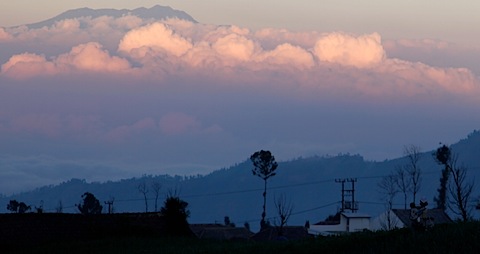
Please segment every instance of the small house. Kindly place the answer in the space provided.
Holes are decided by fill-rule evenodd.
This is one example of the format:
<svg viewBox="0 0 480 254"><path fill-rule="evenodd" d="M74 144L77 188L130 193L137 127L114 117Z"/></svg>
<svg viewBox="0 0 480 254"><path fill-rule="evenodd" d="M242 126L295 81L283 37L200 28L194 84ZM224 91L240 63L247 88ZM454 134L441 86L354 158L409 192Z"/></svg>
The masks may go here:
<svg viewBox="0 0 480 254"><path fill-rule="evenodd" d="M383 213L373 220L371 226L372 230L386 230L395 228L399 228L412 227L412 221L410 218L410 209L393 209ZM426 213L427 217L432 220L434 225L448 223L452 223L452 220L444 210L440 209L428 209Z"/></svg>
<svg viewBox="0 0 480 254"><path fill-rule="evenodd" d="M331 235L362 231L370 229L370 216L363 214L355 213L351 213L341 212L339 221L330 221L326 222L326 221L316 223L310 226L307 233L314 235Z"/></svg>

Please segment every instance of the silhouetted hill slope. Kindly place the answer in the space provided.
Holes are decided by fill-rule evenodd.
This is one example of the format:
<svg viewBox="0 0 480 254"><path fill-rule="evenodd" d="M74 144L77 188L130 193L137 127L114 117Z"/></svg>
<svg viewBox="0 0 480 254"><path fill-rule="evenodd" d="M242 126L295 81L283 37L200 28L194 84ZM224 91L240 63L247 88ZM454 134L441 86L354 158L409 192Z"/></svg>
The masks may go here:
<svg viewBox="0 0 480 254"><path fill-rule="evenodd" d="M74 203L80 203L81 195L87 191L95 194L99 200L104 201L115 198L114 207L116 212L141 212L146 210L142 194L137 189L138 184L145 182L150 186L152 182L158 182L162 184L161 194L158 200L158 209L162 206L166 195L176 191L184 201L188 202L191 213L190 222L203 223L223 222L224 216L228 216L237 226L249 222L253 229L258 225L262 209L263 180L251 174L252 166L249 159L230 168L217 170L206 176L185 177L175 176L146 176L113 182L99 183L88 183L83 180L73 179L55 186L43 187L33 191L2 198L0 202L0 211L6 212L6 205L11 198L37 207L42 199L47 212L53 212L61 199L65 212L77 213ZM341 197L341 185L335 179L356 178L355 189L355 200L359 202L360 212L376 216L386 208L381 200L377 185L382 176L389 174L398 166L406 165L406 157L381 162L365 161L361 155L344 155L302 158L279 163L277 175L268 180L267 205L267 217L275 217L273 198L284 193L294 205L294 211L289 223L291 225L303 225L307 219L312 223L322 220L337 211ZM451 146L454 153L458 154L458 162L467 166L469 179L480 179L480 132L475 131L466 138ZM419 163L422 171L422 188L417 198L425 196L433 207L433 198L436 194L442 167L436 163L432 155L434 151L428 151L423 153ZM149 212L154 210L154 194L151 189L148 194L148 202ZM404 205L399 194L395 201L395 207L400 208ZM478 197L480 192L476 191L473 196Z"/></svg>
<svg viewBox="0 0 480 254"><path fill-rule="evenodd" d="M150 8L138 8L133 10L121 9L123 10L109 9L98 9L82 8L70 10L67 11L50 19L36 23L28 24L27 27L31 29L38 29L46 26L48 27L54 25L56 22L67 19L73 19L82 17L86 17L97 18L103 16L109 16L117 18L130 14L131 15L137 16L143 19L151 19L158 20L170 18L175 18L187 20L196 23L198 22L188 14L183 11L175 10L170 7L165 6L156 5Z"/></svg>

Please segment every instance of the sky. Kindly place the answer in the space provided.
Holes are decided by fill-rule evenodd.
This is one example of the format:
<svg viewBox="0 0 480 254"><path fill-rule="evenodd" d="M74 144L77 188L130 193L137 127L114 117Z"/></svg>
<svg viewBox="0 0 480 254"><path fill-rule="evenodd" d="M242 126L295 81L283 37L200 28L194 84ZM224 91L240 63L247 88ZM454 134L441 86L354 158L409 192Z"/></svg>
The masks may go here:
<svg viewBox="0 0 480 254"><path fill-rule="evenodd" d="M480 127L479 105L480 101L480 34L475 31L480 3L469 1L343 1L119 1L18 1L0 2L0 193L11 193L68 180L73 177L94 181L114 180L146 174L203 174L244 161L257 150L268 149L281 161L301 157L331 155L342 153L360 154L368 160L384 160L401 156L404 145L414 144L427 151L437 148L439 142L454 143ZM21 25L42 21L67 10L81 7L127 9L150 7L157 4L188 12L198 23L179 20L145 20L134 16L67 19L48 27L33 29Z"/></svg>

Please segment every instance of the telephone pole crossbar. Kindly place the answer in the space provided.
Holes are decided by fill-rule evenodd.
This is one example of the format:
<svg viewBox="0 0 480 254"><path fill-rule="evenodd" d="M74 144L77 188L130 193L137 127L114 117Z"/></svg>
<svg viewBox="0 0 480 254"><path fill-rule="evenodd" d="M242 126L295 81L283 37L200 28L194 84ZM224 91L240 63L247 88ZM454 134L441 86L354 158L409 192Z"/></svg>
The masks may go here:
<svg viewBox="0 0 480 254"><path fill-rule="evenodd" d="M341 192L341 207L340 212L345 212L345 210L350 210L353 214L354 212L355 214L358 209L358 202L355 201L355 182L357 182L357 178L344 178L342 179L335 179L336 184L337 183L341 183L342 187ZM347 182L351 183L351 185L350 189L345 189L345 183ZM350 201L346 201L346 198L350 198Z"/></svg>

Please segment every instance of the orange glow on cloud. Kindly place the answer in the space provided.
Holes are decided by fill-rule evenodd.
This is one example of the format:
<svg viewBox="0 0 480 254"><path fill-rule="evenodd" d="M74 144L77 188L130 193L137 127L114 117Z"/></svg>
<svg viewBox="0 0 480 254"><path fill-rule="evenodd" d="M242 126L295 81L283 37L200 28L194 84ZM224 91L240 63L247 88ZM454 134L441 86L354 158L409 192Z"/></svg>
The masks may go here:
<svg viewBox="0 0 480 254"><path fill-rule="evenodd" d="M455 93L479 94L479 80L470 70L463 68L443 68L387 57L381 37L378 33L357 36L338 32L320 34L316 32L294 33L284 29L264 29L254 32L235 26L220 26L197 24L182 20L174 19L151 23L132 16L125 16L120 18L102 17L94 19L84 18L57 22L54 27L30 30L25 28L8 31L4 29L0 30L0 39L23 42L35 39L44 41L46 45L53 44L61 33L72 34L72 40L88 41L88 34L92 34L89 42L78 43L72 46L70 51L47 57L40 52L13 55L2 66L0 75L16 79L30 79L39 76L63 75L72 72L85 72L119 74L128 73L139 79L145 78L152 79L171 76L191 76L195 78L199 76L221 80L245 80L245 83L269 83L269 77L283 75L282 80L288 80L305 88L345 90L350 91L354 90L367 95L391 95L401 93L409 95L443 91ZM434 47L440 49L446 45L429 40L417 41L424 47ZM116 48L106 47L103 43L111 45L112 39L102 40L101 34L112 34L112 38L116 38ZM398 41L399 45L415 46L415 41ZM58 43L67 41L63 37ZM396 46L388 42L387 47Z"/></svg>

